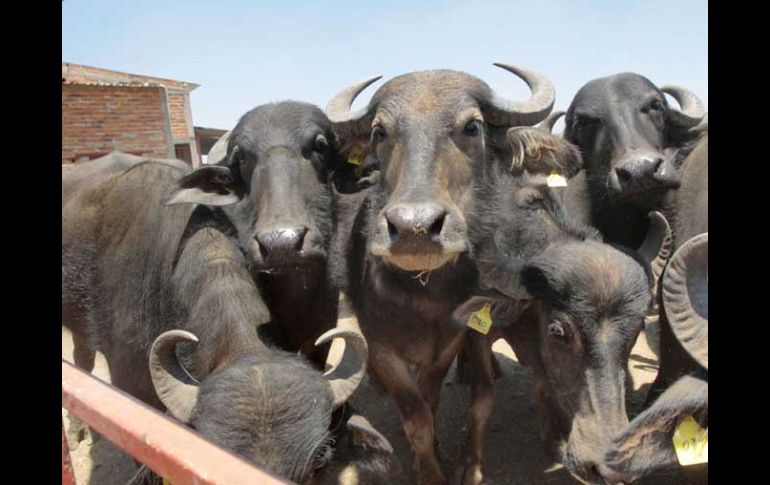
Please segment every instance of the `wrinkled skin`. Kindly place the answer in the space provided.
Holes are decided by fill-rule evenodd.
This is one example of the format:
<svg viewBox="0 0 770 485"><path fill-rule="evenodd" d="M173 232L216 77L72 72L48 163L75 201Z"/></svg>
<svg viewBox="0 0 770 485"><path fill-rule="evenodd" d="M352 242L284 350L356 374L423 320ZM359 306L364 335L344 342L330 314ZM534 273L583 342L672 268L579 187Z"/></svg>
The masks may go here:
<svg viewBox="0 0 770 485"><path fill-rule="evenodd" d="M197 380L196 400L182 402L185 414L169 407L169 412L211 440L291 480L302 482L330 460L334 423L342 408L334 409L332 389L315 364L295 352L300 346L311 359L321 354L308 351L321 331L312 335L295 334L284 350L277 346L268 328L280 313L270 295L270 281L254 280L259 271L272 268L253 251L252 239L267 222L281 220L279 210L269 202L291 193L300 197L286 203L294 217L307 211L309 228L302 252L320 261L332 229L331 198L325 186L329 169L320 158L282 157L283 171L271 165L272 159L260 160L269 166L260 168L247 156L242 165L245 181L233 173L232 166L206 167L191 173L177 163L147 161L116 154L67 169L62 175L62 323L73 331L76 365L92 371L96 349L105 354L113 385L161 410L179 402L178 386L163 386L149 373L148 358L155 338L173 329L185 329L199 339L195 346L182 342L172 360ZM287 145L298 131L287 127L306 125L323 133L323 113L306 105L288 103L251 111L239 124L241 136L234 137L247 154L256 154L243 136L267 137L250 131L261 112L271 120L275 145ZM307 308L336 324L336 292L332 310L323 312L312 305L321 298L318 288L332 288L320 272L306 306L293 301L292 306ZM303 208L302 192L315 199ZM235 204L225 213L218 208L225 202ZM249 216L244 205L260 212Z"/></svg>
<svg viewBox="0 0 770 485"><path fill-rule="evenodd" d="M396 402L413 455L415 473L420 484L447 483L437 453L435 428L442 381L462 342L463 331L447 325L453 310L469 297L476 280L476 269L467 257L470 248L466 218L474 193L474 175L502 158L510 160L510 149L505 139L507 128L487 124L482 101L492 92L484 82L465 73L441 70L406 74L390 80L375 93L368 106L367 124L361 132L346 135L349 145L363 147L365 164L376 166L378 175L373 185L358 194L342 195L340 223L335 246L338 278L345 289L370 348L369 370Z"/></svg>
<svg viewBox="0 0 770 485"><path fill-rule="evenodd" d="M648 226L646 215L651 210L662 210L668 192L680 186L678 168L693 146L697 133L677 123L670 107L662 92L646 78L637 74L625 73L590 81L578 91L566 114L564 137L581 149L586 169L569 189L567 196L569 209L587 217L586 222L598 228L607 241L637 248L646 234Z"/></svg>
<svg viewBox="0 0 770 485"><path fill-rule="evenodd" d="M482 200L472 239L477 250L474 256L479 264L482 291L493 293L469 300L454 313L456 325L464 325L471 313L486 303L492 304L493 327L487 337L475 332L468 332L471 373L471 436L466 449L467 461L478 466L487 421L493 405L494 383L489 357L492 343L501 336L508 341L522 364L532 368L535 394L540 412L543 438L550 449L557 453L572 474L588 483L604 483L596 468L602 463L604 450L609 440L626 426L625 395L627 364L631 349L642 327L645 313L651 299L648 277L638 256L627 254L602 243L595 230L570 221L555 189L547 187L544 175L550 172L525 161L525 173L498 173L486 179L488 200ZM554 140L544 145L561 148L555 155L563 160L574 152ZM543 141L553 135L542 135L524 142ZM580 164L578 156L576 161L565 165L573 167Z"/></svg>

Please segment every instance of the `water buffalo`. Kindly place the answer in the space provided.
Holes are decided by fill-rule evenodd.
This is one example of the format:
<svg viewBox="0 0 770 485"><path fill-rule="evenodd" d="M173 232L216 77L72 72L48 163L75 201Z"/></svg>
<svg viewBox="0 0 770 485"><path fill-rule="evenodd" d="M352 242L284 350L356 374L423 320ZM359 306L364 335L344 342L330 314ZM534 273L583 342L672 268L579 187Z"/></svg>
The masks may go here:
<svg viewBox="0 0 770 485"><path fill-rule="evenodd" d="M292 480L303 482L332 457L333 422L363 377L367 354L366 342L358 332L335 329L338 293L325 272L328 247L334 224L332 198L327 180L336 160L330 122L319 109L307 104L288 102L258 107L243 116L231 134L225 162L191 171L177 163L131 160L117 154L62 171L62 236L62 323L73 331L76 365L92 371L96 349L104 353L114 385L190 425L208 439ZM348 342L342 366L321 375L330 342L336 336Z"/></svg>
<svg viewBox="0 0 770 485"><path fill-rule="evenodd" d="M670 190L680 186L678 168L700 138L701 130L697 129L705 114L703 106L699 99L684 88L671 86L660 89L643 76L631 73L624 73L591 81L580 89L567 110L564 137L582 150L586 172L572 183L568 197L570 210L584 217L601 232L607 241L637 248L647 232L646 214L652 210L664 211L664 202ZM680 105L681 111L669 106L664 93L672 95Z"/></svg>
<svg viewBox="0 0 770 485"><path fill-rule="evenodd" d="M476 268L467 255L470 248L466 214L474 195L474 174L511 155L505 135L511 126L537 124L551 112L555 92L547 78L522 68L497 64L527 81L533 92L530 100L518 102L501 98L484 81L463 72L439 70L410 73L393 78L377 90L366 107L353 111L349 108L357 95L380 77L347 87L331 100L326 111L354 157L353 162L377 167L375 183L358 194L339 196L350 199L338 226L335 261L342 262L337 272L370 347L369 370L395 400L412 450L415 471L420 484L446 483L437 454L435 430L441 383L462 341L462 332L447 325L454 308L467 299L476 284Z"/></svg>
<svg viewBox="0 0 770 485"><path fill-rule="evenodd" d="M662 214L654 214L655 225L637 253L627 253L602 242L598 231L570 220L560 198L548 184L547 174L555 169L568 177L580 169L580 154L573 145L540 129L522 128L512 131L509 138L521 156L514 159L513 176L502 171L491 172L475 202L478 206L472 238L480 274L480 288L489 294L467 300L454 314L456 326L465 326L471 316L487 304L492 327L486 335L469 330L467 336L471 381L471 436L466 449L466 483L478 483L473 476L480 477L484 432L493 407L494 381L489 357L492 343L501 336L512 346L521 364L533 369L534 389L540 413L542 437L574 476L587 483L603 483L599 470L608 441L628 424L625 406L627 366L631 349L642 327L651 296L649 267L658 257L667 235Z"/></svg>
<svg viewBox="0 0 770 485"><path fill-rule="evenodd" d="M708 298L707 294L708 252L708 233L703 233L689 239L673 255L664 273L662 281L662 307L666 314L671 330L682 350L694 364L686 375L680 377L655 400L652 405L635 418L611 443L602 466L602 473L610 483L630 482L659 470L675 467L677 462L672 440L676 425L683 416L693 416L703 428L708 428ZM707 473L708 468L707 464L686 467L693 475Z"/></svg>

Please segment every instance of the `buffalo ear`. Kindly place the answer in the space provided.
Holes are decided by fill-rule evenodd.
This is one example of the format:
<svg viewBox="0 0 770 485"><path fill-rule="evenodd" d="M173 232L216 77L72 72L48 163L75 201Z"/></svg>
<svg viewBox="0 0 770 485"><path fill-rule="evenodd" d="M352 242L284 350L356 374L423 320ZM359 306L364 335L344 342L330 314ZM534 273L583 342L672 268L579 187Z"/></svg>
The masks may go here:
<svg viewBox="0 0 770 485"><path fill-rule="evenodd" d="M235 203L242 199L243 191L234 176L230 168L225 166L208 166L198 169L180 179L174 191L165 201L165 205L170 205L183 203L198 204L210 206L223 206Z"/></svg>
<svg viewBox="0 0 770 485"><path fill-rule="evenodd" d="M523 284L521 279L522 271L526 266L522 261L504 258L492 263L479 262L478 266L480 277L480 284L481 290L494 292L516 301L532 299L532 295Z"/></svg>
<svg viewBox="0 0 770 485"><path fill-rule="evenodd" d="M355 414L347 421L347 428L349 435L349 442L356 448L381 451L388 453L393 453L393 448L385 436L375 429L367 419L360 415Z"/></svg>
<svg viewBox="0 0 770 485"><path fill-rule="evenodd" d="M506 132L506 139L512 151L512 157L511 172L520 173L525 170L533 174L548 174L555 172L568 178L574 176L584 166L579 149L563 138L552 134L540 129L531 127L513 127Z"/></svg>
<svg viewBox="0 0 770 485"><path fill-rule="evenodd" d="M528 264L522 269L520 278L523 286L534 298L545 299L552 299L557 296L557 292L554 287L553 283L549 278L543 268L533 264Z"/></svg>

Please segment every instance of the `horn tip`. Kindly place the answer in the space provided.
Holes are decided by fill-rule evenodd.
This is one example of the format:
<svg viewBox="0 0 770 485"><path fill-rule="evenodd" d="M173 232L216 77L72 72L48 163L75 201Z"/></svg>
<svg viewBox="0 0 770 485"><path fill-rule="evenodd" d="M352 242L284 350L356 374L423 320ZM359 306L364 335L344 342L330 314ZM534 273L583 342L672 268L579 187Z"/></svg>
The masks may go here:
<svg viewBox="0 0 770 485"><path fill-rule="evenodd" d="M200 342L197 336L191 332L184 330L178 329L165 331L156 338L156 342L162 338L177 337L196 343Z"/></svg>
<svg viewBox="0 0 770 485"><path fill-rule="evenodd" d="M340 334L344 332L342 329L335 327L325 332L320 336L317 339L314 344L316 347L327 343L332 340L341 336Z"/></svg>

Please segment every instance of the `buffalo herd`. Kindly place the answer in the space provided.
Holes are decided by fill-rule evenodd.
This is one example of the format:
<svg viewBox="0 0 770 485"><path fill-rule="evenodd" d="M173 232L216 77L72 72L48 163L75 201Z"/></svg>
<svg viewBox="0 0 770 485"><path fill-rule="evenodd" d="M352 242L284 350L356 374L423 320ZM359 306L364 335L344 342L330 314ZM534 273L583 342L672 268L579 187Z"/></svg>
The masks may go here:
<svg viewBox="0 0 770 485"><path fill-rule="evenodd" d="M657 86L639 74L623 73L587 82L565 111L553 111L556 89L545 75L516 65L494 64L530 86L529 99L507 99L474 75L450 70L412 72L387 80L359 110L351 105L379 76L348 86L330 100L325 112L310 104L288 101L263 105L248 111L209 153L208 164L194 170L176 160L148 159L118 152L62 170L62 324L72 331L75 364L91 372L97 350L104 354L114 385L192 428L212 442L295 483L337 483L342 469L351 483L484 484L484 445L493 407L522 405L493 391L501 371L490 346L502 337L531 372L543 443L579 482L595 484L626 484L679 464L672 437L685 418L708 427L708 122L703 103L684 87ZM442 383L456 358L459 379L469 386L468 428L459 462L444 465L438 453L437 429ZM399 463L390 444L349 401L367 374L393 399L412 453L412 470ZM650 314L660 320L660 368L641 413L629 421L626 405L629 355ZM348 299L361 330L336 327L341 293ZM338 338L346 342L339 365L325 369L331 341ZM551 134L560 115L566 120L563 135Z"/></svg>

